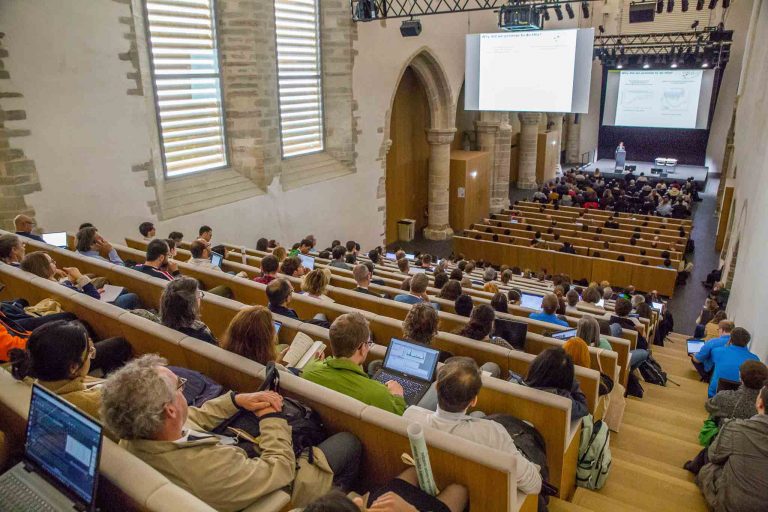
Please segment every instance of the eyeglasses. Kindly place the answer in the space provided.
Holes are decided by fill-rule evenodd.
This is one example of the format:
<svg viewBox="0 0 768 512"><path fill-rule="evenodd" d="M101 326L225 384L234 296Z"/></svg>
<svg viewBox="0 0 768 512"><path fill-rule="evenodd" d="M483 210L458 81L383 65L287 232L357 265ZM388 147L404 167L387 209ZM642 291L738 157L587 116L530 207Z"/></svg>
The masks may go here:
<svg viewBox="0 0 768 512"><path fill-rule="evenodd" d="M187 381L187 379L182 377L178 377L176 391L180 391L183 392Z"/></svg>
<svg viewBox="0 0 768 512"><path fill-rule="evenodd" d="M199 299L203 299L205 295L204 291L198 290L198 297Z"/></svg>

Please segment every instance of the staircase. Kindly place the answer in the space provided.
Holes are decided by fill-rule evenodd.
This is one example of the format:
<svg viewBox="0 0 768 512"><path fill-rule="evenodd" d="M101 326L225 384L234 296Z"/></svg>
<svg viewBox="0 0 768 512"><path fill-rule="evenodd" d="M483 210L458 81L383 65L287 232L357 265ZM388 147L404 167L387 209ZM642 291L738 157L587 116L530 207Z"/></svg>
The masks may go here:
<svg viewBox="0 0 768 512"><path fill-rule="evenodd" d="M669 381L666 388L643 383L644 399L628 398L620 433L611 433L612 468L605 486L599 492L578 488L570 502L557 499L550 500L550 512L680 512L707 512L708 508L692 474L682 468L684 463L695 456L701 449L697 441L698 432L707 415L703 405L707 395L707 385L701 382L687 355L685 341L689 336L673 333L668 336L664 347L652 347L653 355L679 387Z"/></svg>

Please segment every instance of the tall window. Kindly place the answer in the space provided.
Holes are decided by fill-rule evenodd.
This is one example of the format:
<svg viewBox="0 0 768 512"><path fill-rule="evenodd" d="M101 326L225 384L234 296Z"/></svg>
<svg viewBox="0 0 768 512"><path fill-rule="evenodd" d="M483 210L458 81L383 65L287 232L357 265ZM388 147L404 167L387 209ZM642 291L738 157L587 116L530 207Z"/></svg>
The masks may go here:
<svg viewBox="0 0 768 512"><path fill-rule="evenodd" d="M213 5L216 0L147 0L145 5L154 90L162 149L163 166L167 177L175 177L195 172L221 168L227 166L227 159L220 76Z"/></svg>
<svg viewBox="0 0 768 512"><path fill-rule="evenodd" d="M283 158L318 152L324 150L321 69L318 0L275 0L276 33L281 137Z"/></svg>

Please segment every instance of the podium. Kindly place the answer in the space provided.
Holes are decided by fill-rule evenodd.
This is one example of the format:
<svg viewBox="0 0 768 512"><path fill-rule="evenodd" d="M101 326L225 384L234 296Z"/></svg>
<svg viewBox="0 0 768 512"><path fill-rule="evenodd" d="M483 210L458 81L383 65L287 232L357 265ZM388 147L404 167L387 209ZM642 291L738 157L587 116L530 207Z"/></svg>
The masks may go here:
<svg viewBox="0 0 768 512"><path fill-rule="evenodd" d="M617 148L615 152L615 171L623 172L625 168L626 156L626 150L621 148Z"/></svg>

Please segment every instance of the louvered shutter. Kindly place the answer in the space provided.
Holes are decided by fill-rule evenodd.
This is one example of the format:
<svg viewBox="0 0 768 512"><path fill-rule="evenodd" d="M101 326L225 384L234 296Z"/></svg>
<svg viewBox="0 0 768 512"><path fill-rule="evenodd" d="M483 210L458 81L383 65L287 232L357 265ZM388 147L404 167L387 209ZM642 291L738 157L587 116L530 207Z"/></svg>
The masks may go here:
<svg viewBox="0 0 768 512"><path fill-rule="evenodd" d="M190 173L226 167L227 157L214 11L214 0L148 0L145 4L152 73L165 173L168 178Z"/></svg>
<svg viewBox="0 0 768 512"><path fill-rule="evenodd" d="M278 73L280 120L282 154L284 158L322 151L324 142L320 46L319 41L319 16L317 0L275 0L276 38Z"/></svg>

